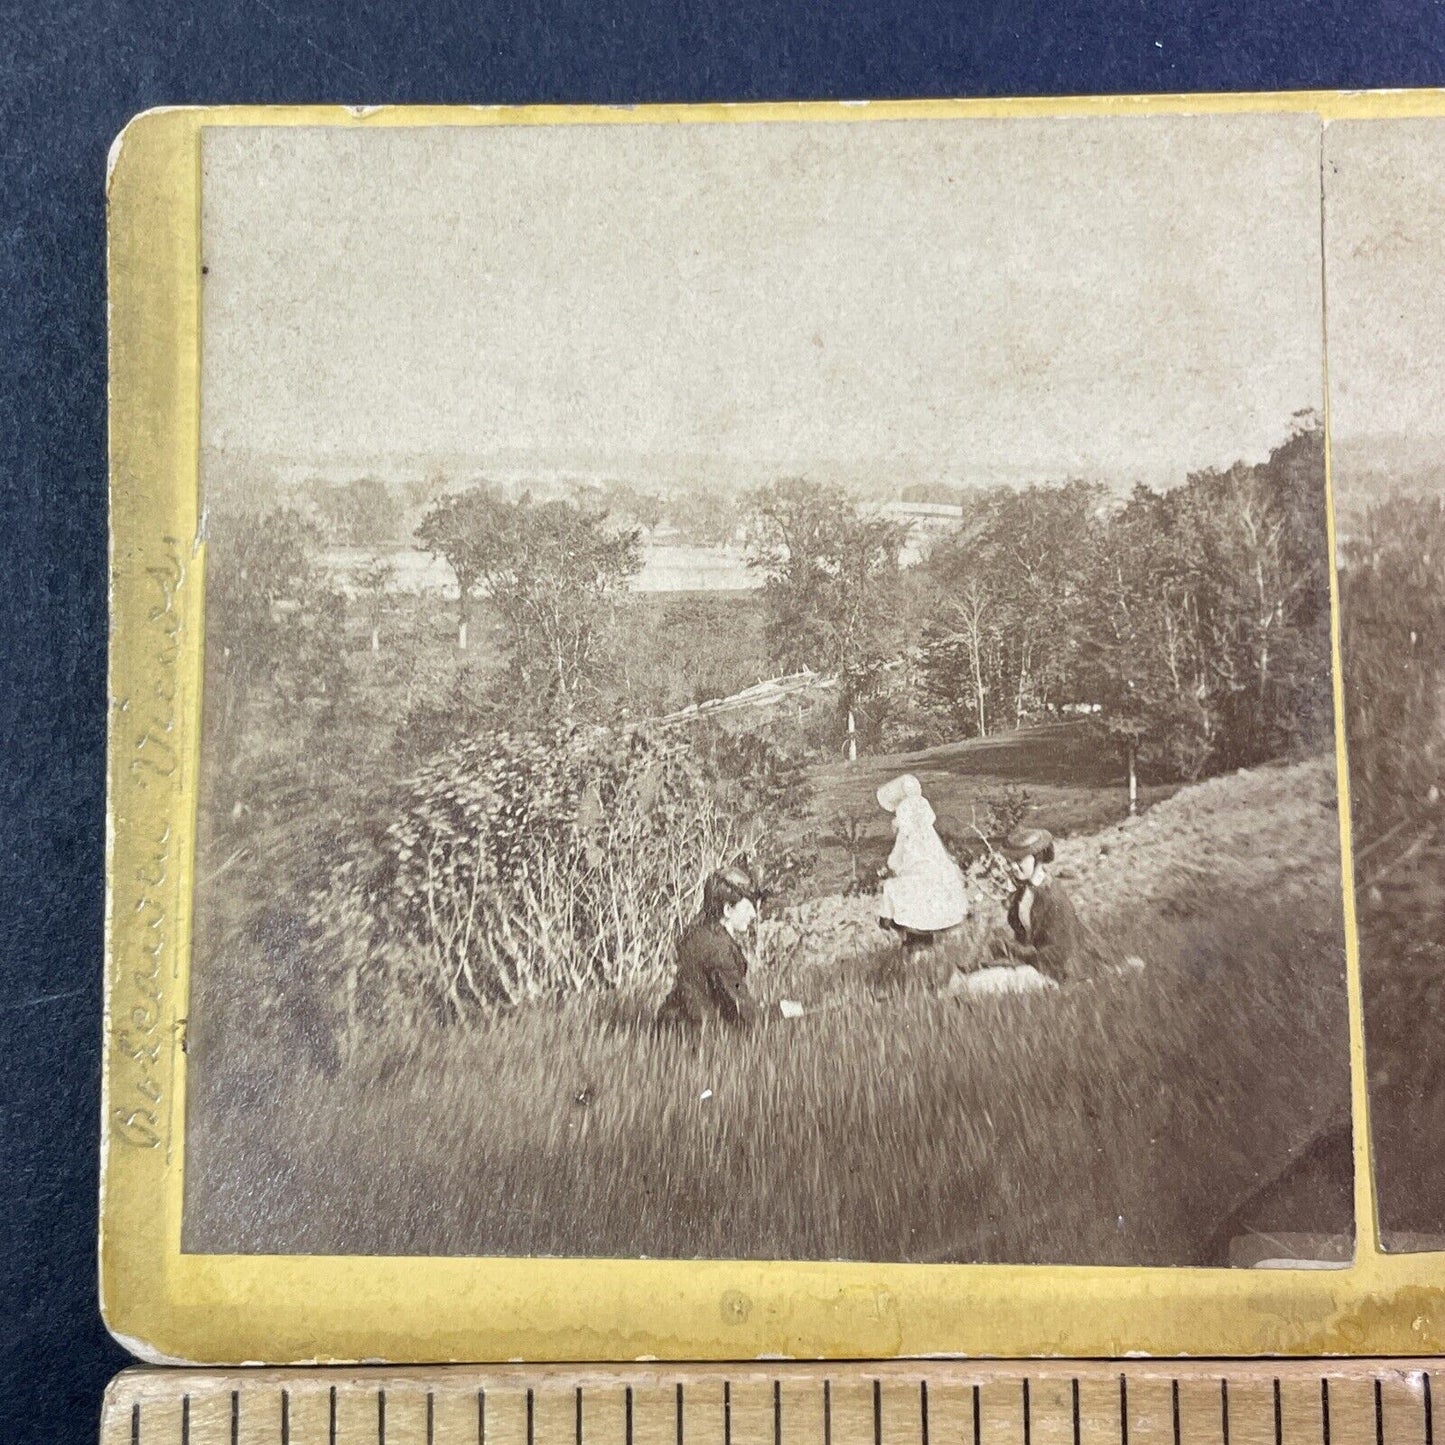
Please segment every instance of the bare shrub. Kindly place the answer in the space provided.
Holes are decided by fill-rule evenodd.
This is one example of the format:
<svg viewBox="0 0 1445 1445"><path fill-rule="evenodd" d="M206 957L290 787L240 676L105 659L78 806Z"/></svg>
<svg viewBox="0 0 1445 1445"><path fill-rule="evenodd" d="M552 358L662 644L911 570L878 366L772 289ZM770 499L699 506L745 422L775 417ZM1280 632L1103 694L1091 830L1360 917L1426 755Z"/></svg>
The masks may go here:
<svg viewBox="0 0 1445 1445"><path fill-rule="evenodd" d="M676 933L696 907L698 887L705 874L750 851L757 827L739 826L718 804L700 762L683 745L637 732L621 734L589 729L549 737L501 735L454 750L423 768L389 800L390 822L354 842L313 900L313 918L328 965L335 970L350 1031L367 1020L471 1019L484 1010L590 989L656 986L669 970Z"/></svg>

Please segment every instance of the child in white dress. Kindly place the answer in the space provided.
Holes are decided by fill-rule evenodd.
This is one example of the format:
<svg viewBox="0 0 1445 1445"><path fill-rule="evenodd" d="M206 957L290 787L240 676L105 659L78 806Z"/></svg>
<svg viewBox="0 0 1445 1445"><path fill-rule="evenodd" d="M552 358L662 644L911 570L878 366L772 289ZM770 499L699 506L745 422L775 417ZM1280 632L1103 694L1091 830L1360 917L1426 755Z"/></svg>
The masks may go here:
<svg viewBox="0 0 1445 1445"><path fill-rule="evenodd" d="M895 841L887 862L889 877L884 881L879 908L880 923L903 933L905 946L931 942L936 936L959 926L970 914L963 875L935 830L935 812L922 794L921 784L914 775L903 775L880 787L876 795L881 807L892 813Z"/></svg>

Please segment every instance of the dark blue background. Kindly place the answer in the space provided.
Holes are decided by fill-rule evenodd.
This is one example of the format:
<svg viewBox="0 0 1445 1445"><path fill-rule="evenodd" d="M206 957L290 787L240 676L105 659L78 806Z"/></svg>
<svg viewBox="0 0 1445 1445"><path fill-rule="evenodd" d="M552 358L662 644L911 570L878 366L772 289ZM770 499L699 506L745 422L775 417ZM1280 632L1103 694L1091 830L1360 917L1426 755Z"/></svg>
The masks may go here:
<svg viewBox="0 0 1445 1445"><path fill-rule="evenodd" d="M103 169L108 142L135 111L166 103L305 101L615 102L1420 86L1445 84L1445 11L1440 0L1387 3L1093 3L1033 0L752 3L748 0L525 0L512 4L250 1L15 5L0 3L0 331L5 372L0 380L0 659L0 785L0 1191L0 1441L93 1441L100 1390L125 1357L105 1336L96 1314L94 1253L102 905L106 514Z"/></svg>

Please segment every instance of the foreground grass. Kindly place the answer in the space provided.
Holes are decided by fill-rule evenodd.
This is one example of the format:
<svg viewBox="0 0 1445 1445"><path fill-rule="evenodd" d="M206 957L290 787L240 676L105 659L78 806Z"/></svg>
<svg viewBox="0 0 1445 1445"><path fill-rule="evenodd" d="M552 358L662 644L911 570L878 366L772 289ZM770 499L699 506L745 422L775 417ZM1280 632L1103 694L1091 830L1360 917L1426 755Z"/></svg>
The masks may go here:
<svg viewBox="0 0 1445 1445"><path fill-rule="evenodd" d="M646 1032L647 1000L599 999L499 1016L483 1028L376 1042L334 1076L268 1039L228 1030L192 1073L185 1248L233 1252L613 1255L1144 1264L1211 1263L1208 1240L1235 1203L1287 1165L1322 1129L1348 1116L1346 1014L1337 900L1321 893L1318 907L1242 908L1221 895L1188 917L1143 911L1112 931L1120 947L1150 960L1143 973L1111 974L1056 992L989 1000L944 1000L918 988L875 999L862 968L841 969L828 1010L746 1036L706 1035L695 1049ZM789 980L761 980L774 996Z"/></svg>

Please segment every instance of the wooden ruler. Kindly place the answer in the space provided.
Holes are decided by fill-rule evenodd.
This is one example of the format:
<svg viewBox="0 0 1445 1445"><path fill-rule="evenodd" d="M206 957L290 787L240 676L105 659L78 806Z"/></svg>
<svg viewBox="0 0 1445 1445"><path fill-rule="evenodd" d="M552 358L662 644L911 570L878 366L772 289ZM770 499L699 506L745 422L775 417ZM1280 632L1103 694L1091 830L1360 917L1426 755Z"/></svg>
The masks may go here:
<svg viewBox="0 0 1445 1445"><path fill-rule="evenodd" d="M101 1445L1434 1445L1437 1425L1445 1432L1445 1360L1284 1360L1279 1361L935 1362L619 1367L537 1366L218 1370L132 1369L118 1376L108 1391L102 1416Z"/></svg>

